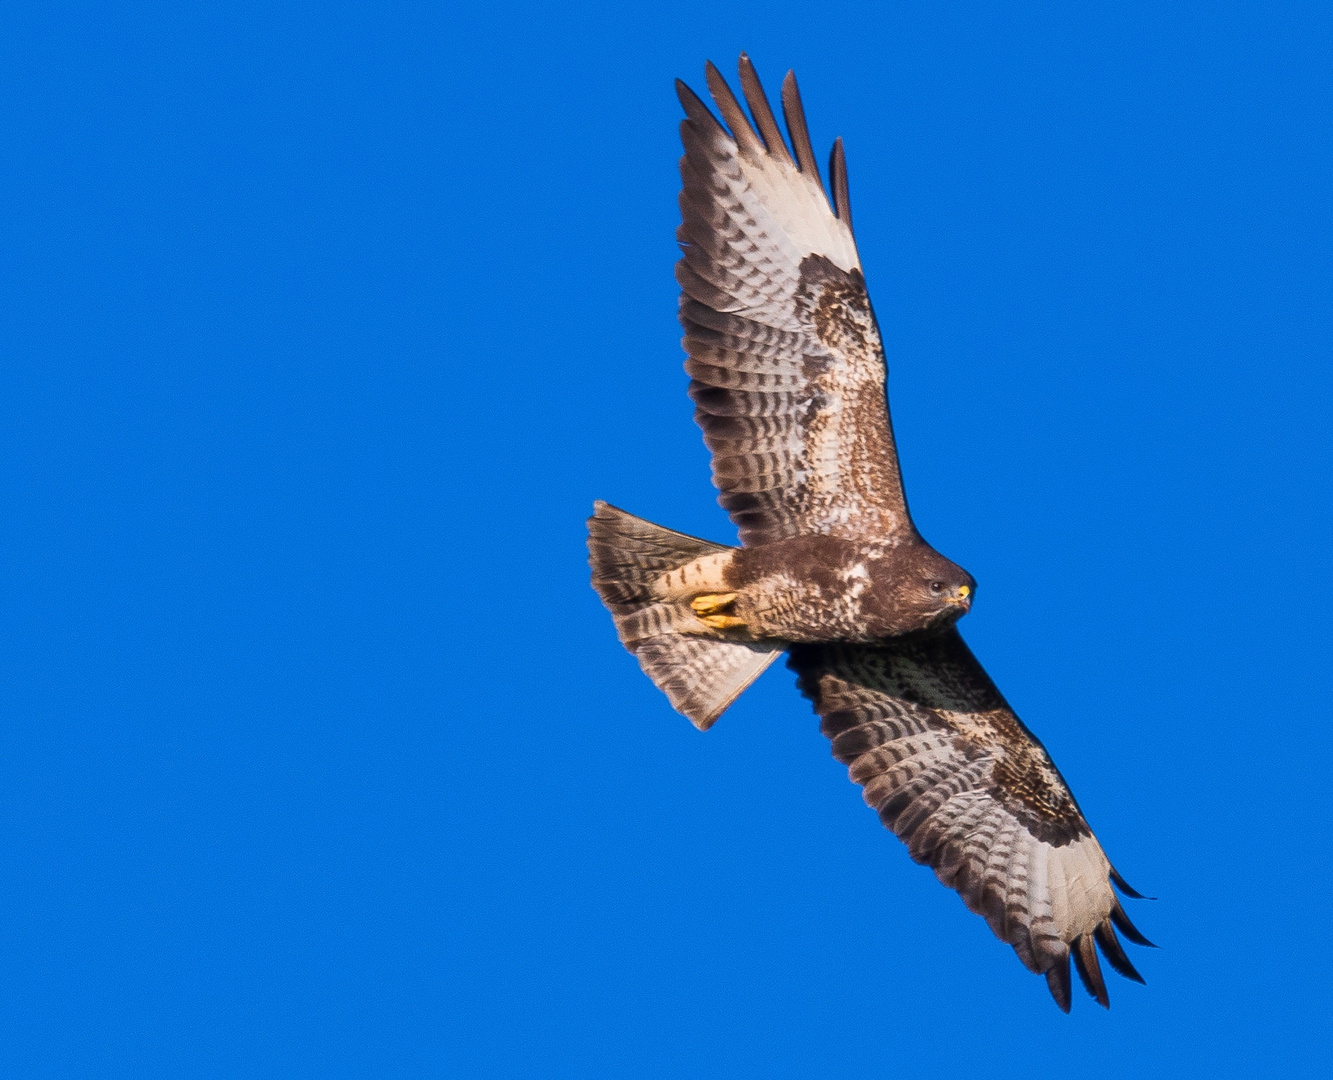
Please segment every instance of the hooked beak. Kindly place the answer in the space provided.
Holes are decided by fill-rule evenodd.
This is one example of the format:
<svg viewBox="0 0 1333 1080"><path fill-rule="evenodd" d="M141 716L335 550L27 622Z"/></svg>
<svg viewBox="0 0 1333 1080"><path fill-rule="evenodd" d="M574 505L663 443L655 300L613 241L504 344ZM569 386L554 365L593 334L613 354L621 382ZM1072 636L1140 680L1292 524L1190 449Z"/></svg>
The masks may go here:
<svg viewBox="0 0 1333 1080"><path fill-rule="evenodd" d="M964 612L970 610L972 590L969 586L965 585L959 587L958 591L956 596L947 597L946 602L961 607Z"/></svg>

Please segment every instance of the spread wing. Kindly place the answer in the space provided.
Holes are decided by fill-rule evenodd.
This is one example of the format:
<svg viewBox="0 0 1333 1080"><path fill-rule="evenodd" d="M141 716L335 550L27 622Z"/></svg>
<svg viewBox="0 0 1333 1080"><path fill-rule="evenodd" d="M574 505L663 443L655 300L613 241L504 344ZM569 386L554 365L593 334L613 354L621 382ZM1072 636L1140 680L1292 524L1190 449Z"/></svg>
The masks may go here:
<svg viewBox="0 0 1333 1080"><path fill-rule="evenodd" d="M793 74L787 73L781 98L792 146L789 151L748 57L740 56L740 81L756 126L752 125L716 67L707 66L708 87L730 133L683 82L676 85L684 108L680 242L684 253L677 266L691 396L713 460L714 481L745 545L764 543L808 533L888 539L912 533L887 409L885 359L852 235L846 171L841 142L835 142L829 167L836 214L821 183Z"/></svg>
<svg viewBox="0 0 1333 1080"><path fill-rule="evenodd" d="M812 699L836 758L844 763L885 825L907 844L912 859L928 865L1036 973L1045 975L1052 995L1062 1010L1070 1009L1070 956L1089 992L1104 1006L1109 1003L1094 943L1117 972L1142 983L1115 934L1117 926L1132 942L1150 944L1127 918L1111 886L1137 897L1116 874L1046 750L1018 719L955 630L939 635L915 635L870 645L822 645L793 647L788 665L798 672L801 691Z"/></svg>

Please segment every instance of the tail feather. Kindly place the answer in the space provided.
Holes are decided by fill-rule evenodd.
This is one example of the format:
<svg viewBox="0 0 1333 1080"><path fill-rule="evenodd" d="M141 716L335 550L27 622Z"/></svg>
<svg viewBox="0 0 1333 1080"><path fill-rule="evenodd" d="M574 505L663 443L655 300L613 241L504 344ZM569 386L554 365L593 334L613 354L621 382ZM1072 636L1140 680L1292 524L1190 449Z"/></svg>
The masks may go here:
<svg viewBox="0 0 1333 1080"><path fill-rule="evenodd" d="M599 501L588 523L592 584L611 612L621 641L634 653L645 673L665 692L674 707L704 731L782 651L780 646L728 639L703 629L689 607L688 568L709 556L723 554L732 549L658 526Z"/></svg>
<svg viewBox="0 0 1333 1080"><path fill-rule="evenodd" d="M674 708L702 730L707 730L755 679L781 654L781 650L768 645L716 640L672 634L642 640L633 650L643 670L667 696Z"/></svg>

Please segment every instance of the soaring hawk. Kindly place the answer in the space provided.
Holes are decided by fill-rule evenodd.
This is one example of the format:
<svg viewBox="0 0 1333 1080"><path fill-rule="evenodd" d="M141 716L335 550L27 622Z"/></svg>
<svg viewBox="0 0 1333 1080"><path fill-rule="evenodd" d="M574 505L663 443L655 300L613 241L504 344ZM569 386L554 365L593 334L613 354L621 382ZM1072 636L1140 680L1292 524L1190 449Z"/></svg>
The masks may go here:
<svg viewBox="0 0 1333 1080"><path fill-rule="evenodd" d="M684 108L680 242L683 254L676 268L690 388L723 506L739 529L740 548L727 547L677 533L598 502L588 523L593 585L612 614L621 640L676 709L704 731L774 659L785 652L839 759L887 827L1041 976L1062 1011L1070 1008L1070 958L1092 997L1108 1005L1097 948L1116 971L1141 983L1116 934L1150 945L1129 921L1113 889L1137 897L1114 870L1046 750L1012 711L955 628L976 595L974 579L923 541L908 514L887 407L885 359L852 229L842 140L834 142L829 168L832 204L822 186L794 77L789 72L781 89L789 146L746 55L741 55L739 77L749 116L715 67L707 65L707 84L725 127L687 86L676 84Z"/></svg>

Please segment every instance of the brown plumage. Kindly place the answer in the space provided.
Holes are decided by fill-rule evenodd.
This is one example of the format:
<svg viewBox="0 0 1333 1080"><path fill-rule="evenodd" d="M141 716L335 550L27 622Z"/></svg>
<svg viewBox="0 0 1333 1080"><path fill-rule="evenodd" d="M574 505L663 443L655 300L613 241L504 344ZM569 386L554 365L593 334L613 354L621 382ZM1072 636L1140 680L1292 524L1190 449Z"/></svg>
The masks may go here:
<svg viewBox="0 0 1333 1080"><path fill-rule="evenodd" d="M1120 974L1141 981L1115 934L1149 944L1127 919L1112 886L1134 897L1111 866L1053 762L1005 701L961 639L954 624L971 607L976 582L920 538L907 510L886 399L884 353L852 234L846 163L840 139L829 160L832 201L824 194L794 77L784 79L781 98L790 148L747 57L741 55L740 84L751 117L711 63L706 82L726 128L684 83L676 84L682 105L680 310L695 415L711 453L719 500L740 531L739 549L683 536L599 502L588 525L593 584L611 611L621 640L678 710L704 730L784 650L834 749L885 824L1040 975L1061 1009L1069 1010L1071 963L1096 1001L1109 1003L1097 949Z"/></svg>

